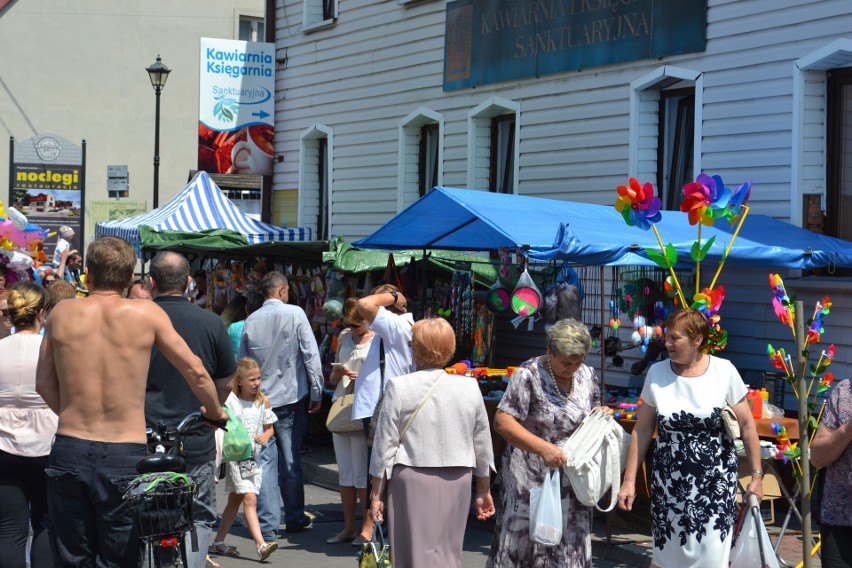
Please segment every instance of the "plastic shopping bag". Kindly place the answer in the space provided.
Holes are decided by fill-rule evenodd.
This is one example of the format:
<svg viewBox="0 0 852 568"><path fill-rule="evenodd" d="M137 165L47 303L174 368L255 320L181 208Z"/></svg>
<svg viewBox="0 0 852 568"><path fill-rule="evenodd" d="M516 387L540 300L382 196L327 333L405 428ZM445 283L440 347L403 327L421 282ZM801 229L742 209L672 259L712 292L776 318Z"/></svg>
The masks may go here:
<svg viewBox="0 0 852 568"><path fill-rule="evenodd" d="M226 426L227 431L224 433L222 452L222 462L236 462L249 459L253 454L253 442L245 427L239 417L233 415L229 409L225 408L230 417Z"/></svg>
<svg viewBox="0 0 852 568"><path fill-rule="evenodd" d="M561 497L561 485L560 472L557 468L549 470L541 487L535 487L530 489L530 539L545 546L555 546L561 541L563 530L563 521Z"/></svg>
<svg viewBox="0 0 852 568"><path fill-rule="evenodd" d="M743 511L739 533L730 558L730 568L779 568L779 564L760 513L759 504L755 496L751 495L748 504Z"/></svg>

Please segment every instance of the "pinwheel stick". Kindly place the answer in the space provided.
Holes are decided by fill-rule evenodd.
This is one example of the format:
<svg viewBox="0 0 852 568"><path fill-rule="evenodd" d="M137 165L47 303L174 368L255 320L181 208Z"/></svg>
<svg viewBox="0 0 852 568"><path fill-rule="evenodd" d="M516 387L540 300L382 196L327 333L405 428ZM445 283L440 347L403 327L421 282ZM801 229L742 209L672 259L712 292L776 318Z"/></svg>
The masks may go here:
<svg viewBox="0 0 852 568"><path fill-rule="evenodd" d="M697 295L700 291L701 261L697 259L696 264L695 294ZM701 246L701 241L702 223L699 221L697 231L697 239L698 249L700 252ZM712 286L711 284L710 290L712 290ZM714 281L715 284L715 278Z"/></svg>
<svg viewBox="0 0 852 568"><path fill-rule="evenodd" d="M682 306L685 308L689 307L685 299L680 283L672 266L669 266L670 273L672 277L676 287ZM651 226L657 239L662 253L665 258L666 255L666 250L658 231L656 225L652 223Z"/></svg>
<svg viewBox="0 0 852 568"><path fill-rule="evenodd" d="M748 214L750 209L747 205L742 205L741 208L742 212L736 229L721 261L720 262L709 288L713 289L727 258L729 253Z"/></svg>
<svg viewBox="0 0 852 568"><path fill-rule="evenodd" d="M812 374L811 379L809 383L806 395L805 394L806 398L810 396L813 385L817 377L817 373L814 371ZM824 351L820 356L815 368L819 368L821 364L824 359Z"/></svg>
<svg viewBox="0 0 852 568"><path fill-rule="evenodd" d="M826 401L824 400L816 419L816 424L819 425L821 418L822 415L826 405ZM816 429L814 429L811 433L811 435L809 439L809 448L811 444L816 433Z"/></svg>

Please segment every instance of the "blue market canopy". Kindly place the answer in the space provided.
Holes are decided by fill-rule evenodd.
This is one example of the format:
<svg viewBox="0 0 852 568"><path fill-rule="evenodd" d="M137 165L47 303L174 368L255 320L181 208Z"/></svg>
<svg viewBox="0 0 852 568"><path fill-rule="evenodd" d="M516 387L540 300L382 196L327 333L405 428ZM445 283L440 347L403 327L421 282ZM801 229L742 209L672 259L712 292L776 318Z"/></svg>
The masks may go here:
<svg viewBox="0 0 852 568"><path fill-rule="evenodd" d="M139 227L144 225L155 231L174 231L193 232L214 229L227 229L245 236L248 244L274 242L309 241L311 237L311 230L306 228L282 228L255 220L241 212L222 192L205 171L199 171L187 185L168 203L156 209L141 215L125 219L98 223L96 227L96 237L107 235L120 237L130 242L139 253L140 241Z"/></svg>
<svg viewBox="0 0 852 568"><path fill-rule="evenodd" d="M657 266L646 255L644 248L660 249L654 233L627 226L620 213L610 206L442 187L436 187L369 236L353 243L355 247L384 249L431 248L474 251L521 246L527 248L529 257L538 260L564 260L578 264L595 265L634 265ZM768 216L751 213L746 219L726 262L729 267L793 268L806 269L829 266L852 267L852 243L812 232ZM664 211L662 220L657 226L664 243L673 243L681 262L690 262L690 250L697 237L697 228L688 224L687 214L677 211ZM702 244L715 235L715 240L704 262L719 262L735 230L726 220L718 220L714 226L702 228Z"/></svg>

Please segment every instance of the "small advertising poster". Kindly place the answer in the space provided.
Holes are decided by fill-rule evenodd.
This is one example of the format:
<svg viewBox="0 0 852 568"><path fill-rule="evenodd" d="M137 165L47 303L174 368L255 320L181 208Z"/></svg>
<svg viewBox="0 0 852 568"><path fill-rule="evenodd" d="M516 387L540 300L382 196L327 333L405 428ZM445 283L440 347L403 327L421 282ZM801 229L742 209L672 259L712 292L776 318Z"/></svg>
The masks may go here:
<svg viewBox="0 0 852 568"><path fill-rule="evenodd" d="M210 38L201 38L200 56L199 130L198 169L213 173L228 173L268 175L273 174L274 152L274 113L275 47L273 43L251 42Z"/></svg>
<svg viewBox="0 0 852 568"><path fill-rule="evenodd" d="M60 227L69 227L71 232L65 230L65 239L70 243L72 248L79 248L82 242L81 228L82 178L81 172L82 167L77 165L12 163L12 177L14 184L12 190L12 205L27 217L29 222L40 226L55 234L44 243L44 253L51 259Z"/></svg>
<svg viewBox="0 0 852 568"><path fill-rule="evenodd" d="M94 232L97 223L129 218L148 212L146 201L105 200L103 201L90 201L88 209L89 211L89 225Z"/></svg>

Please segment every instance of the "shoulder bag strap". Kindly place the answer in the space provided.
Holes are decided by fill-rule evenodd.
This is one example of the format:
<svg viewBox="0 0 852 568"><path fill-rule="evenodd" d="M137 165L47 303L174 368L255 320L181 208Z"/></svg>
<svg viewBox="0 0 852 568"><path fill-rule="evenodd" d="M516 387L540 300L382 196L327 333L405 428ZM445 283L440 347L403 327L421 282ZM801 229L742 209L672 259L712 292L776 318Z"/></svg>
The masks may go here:
<svg viewBox="0 0 852 568"><path fill-rule="evenodd" d="M441 376L435 381L410 417L408 419L404 425L400 435L400 444L419 411L431 396L438 385L447 376L447 372L442 372Z"/></svg>
<svg viewBox="0 0 852 568"><path fill-rule="evenodd" d="M385 381L385 352L382 339L380 336L379 341L379 355L380 359L379 363L380 371L380 397L383 396L384 385Z"/></svg>

